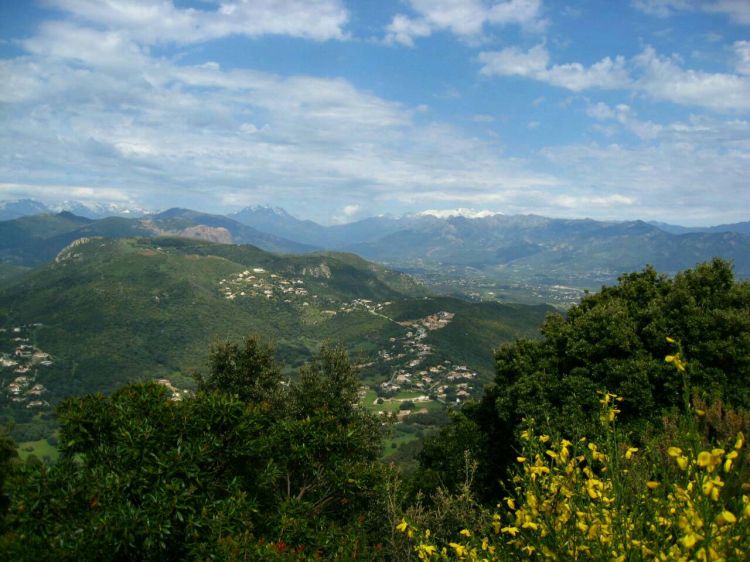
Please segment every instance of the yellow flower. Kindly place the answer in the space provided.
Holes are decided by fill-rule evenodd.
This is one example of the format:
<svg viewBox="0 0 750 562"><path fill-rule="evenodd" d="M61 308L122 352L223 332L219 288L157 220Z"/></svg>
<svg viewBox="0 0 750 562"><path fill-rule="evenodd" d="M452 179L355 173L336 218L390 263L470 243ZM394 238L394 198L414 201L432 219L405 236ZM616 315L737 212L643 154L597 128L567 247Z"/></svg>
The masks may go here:
<svg viewBox="0 0 750 562"><path fill-rule="evenodd" d="M452 542L448 545L455 550L457 556L462 557L466 555L467 551L466 547L462 545L457 543Z"/></svg>
<svg viewBox="0 0 750 562"><path fill-rule="evenodd" d="M707 467L711 462L711 454L706 451L701 451L698 456L697 461L698 466L703 467Z"/></svg>
<svg viewBox="0 0 750 562"><path fill-rule="evenodd" d="M667 452L670 457L677 457L681 455L682 454L682 450L678 447L669 447Z"/></svg>
<svg viewBox="0 0 750 562"><path fill-rule="evenodd" d="M686 470L686 469L688 465L688 458L684 455L677 458L676 461L678 465L682 470Z"/></svg>
<svg viewBox="0 0 750 562"><path fill-rule="evenodd" d="M703 537L695 533L689 533L683 537L680 541L686 548L691 549L696 545L698 541L700 541Z"/></svg>
<svg viewBox="0 0 750 562"><path fill-rule="evenodd" d="M702 490L704 495L710 497L714 501L718 501L721 487L725 484L718 477L711 479L707 477L703 481Z"/></svg>
<svg viewBox="0 0 750 562"><path fill-rule="evenodd" d="M501 529L502 534L503 533L510 534L511 536L515 536L519 533L519 529L517 527L511 526L506 526Z"/></svg>
<svg viewBox="0 0 750 562"><path fill-rule="evenodd" d="M526 461L526 457L520 456L518 456L516 460L520 463L524 463Z"/></svg>
<svg viewBox="0 0 750 562"><path fill-rule="evenodd" d="M739 432L733 449L737 450L741 449L744 445L745 439L743 432Z"/></svg>
<svg viewBox="0 0 750 562"><path fill-rule="evenodd" d="M402 532L406 532L408 527L408 523L402 517L402 521L396 527L397 530Z"/></svg>
<svg viewBox="0 0 750 562"><path fill-rule="evenodd" d="M719 525L730 524L734 524L737 520L735 515L729 511L723 510L716 518L716 523Z"/></svg>
<svg viewBox="0 0 750 562"><path fill-rule="evenodd" d="M660 483L656 481L648 481L646 484L646 485L649 489L653 490L659 487L660 485Z"/></svg>
<svg viewBox="0 0 750 562"><path fill-rule="evenodd" d="M666 339L667 342L672 344L676 343L676 340L674 338L667 336Z"/></svg>
<svg viewBox="0 0 750 562"><path fill-rule="evenodd" d="M724 463L724 472L727 473L731 471L731 466L732 468L733 461L738 455L737 451L735 450L726 455L726 459Z"/></svg>
<svg viewBox="0 0 750 562"><path fill-rule="evenodd" d="M471 537L471 532L467 529L462 529L459 534L466 537Z"/></svg>
<svg viewBox="0 0 750 562"><path fill-rule="evenodd" d="M419 558L423 560L432 555L436 553L437 549L436 547L432 545L420 544L417 548Z"/></svg>
<svg viewBox="0 0 750 562"><path fill-rule="evenodd" d="M634 447L629 447L631 448L628 448L625 454L625 459L628 460L632 459L632 457L634 453L638 452L639 449Z"/></svg>
<svg viewBox="0 0 750 562"><path fill-rule="evenodd" d="M509 509L514 510L515 510L515 502L513 498L506 498L505 500L507 505Z"/></svg>

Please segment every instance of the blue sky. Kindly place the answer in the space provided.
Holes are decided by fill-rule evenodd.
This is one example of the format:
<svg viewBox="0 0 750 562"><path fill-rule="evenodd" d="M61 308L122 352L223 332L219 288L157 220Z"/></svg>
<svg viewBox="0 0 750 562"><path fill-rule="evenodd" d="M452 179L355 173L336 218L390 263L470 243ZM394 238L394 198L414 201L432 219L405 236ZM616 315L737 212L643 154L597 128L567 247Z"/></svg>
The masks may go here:
<svg viewBox="0 0 750 562"><path fill-rule="evenodd" d="M70 199L157 208L180 206L223 213L254 204L280 205L293 214L325 223L344 222L371 215L457 209L572 217L657 220L692 225L750 220L750 4L747 0L659 0L554 2L550 0L45 0L37 2L0 1L0 199L31 197L52 203Z"/></svg>

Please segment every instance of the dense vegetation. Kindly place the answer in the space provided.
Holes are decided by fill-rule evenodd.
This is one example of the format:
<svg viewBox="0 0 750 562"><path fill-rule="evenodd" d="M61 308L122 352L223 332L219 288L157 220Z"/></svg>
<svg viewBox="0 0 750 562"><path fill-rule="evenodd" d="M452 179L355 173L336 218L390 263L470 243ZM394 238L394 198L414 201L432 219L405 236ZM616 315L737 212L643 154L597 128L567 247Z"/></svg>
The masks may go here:
<svg viewBox="0 0 750 562"><path fill-rule="evenodd" d="M195 394L173 402L163 388L152 384L133 384L111 394L67 399L59 408L61 460L54 464L12 461L12 446L0 446L0 493L9 497L0 546L13 559L416 560L746 560L750 547L750 461L744 439L750 430L750 284L736 281L728 263L716 260L669 278L649 269L621 277L619 284L587 297L566 316L548 316L541 340L521 339L496 350L496 379L480 400L454 413L443 431L425 444L416 473L403 475L378 460L386 427L359 405L357 375L342 349L326 347L288 380L267 346L254 339L215 346Z"/></svg>
<svg viewBox="0 0 750 562"><path fill-rule="evenodd" d="M481 400L461 410L440 437L427 443L422 454L422 481L454 486L463 480L463 451L468 445L479 464L477 484L484 498L493 499L501 493L496 474L512 463L520 446L517 432L524 417L536 419L545 429L554 428L569 438L597 433L598 392L612 392L622 397L620 423L637 435L646 435L657 427L664 412L683 405L685 391L707 401L722 400L735 408L750 409L750 283L735 281L729 263L717 259L669 278L651 269L622 276L618 284L585 298L564 317L550 314L542 327L542 340L520 339L497 350L495 383L487 388ZM683 352L690 360L685 372L676 371L662 359L676 350L666 337L682 342Z"/></svg>
<svg viewBox="0 0 750 562"><path fill-rule="evenodd" d="M379 361L378 352L391 348L390 338L402 338L410 330L390 319L408 320L445 310L455 313L454 322L444 330L432 332L426 342L433 346L433 361L459 361L480 372L488 382L492 375L492 347L519 334L534 335L549 308L465 302L459 299L425 298L425 289L408 277L348 254L310 254L302 256L278 256L251 246L226 245L176 238L112 240L94 239L65 251L59 260L39 267L0 291L0 330L0 353L13 357L16 336L29 337L31 343L53 357L54 365L38 369L35 382L45 386L44 400L52 406L65 397L100 391L110 393L128 382L168 378L181 389L193 385L189 374L203 366L206 350L216 341L236 340L247 334L262 333L276 343L276 357L292 375L327 339L342 343L357 364L372 364L360 371L363 382L374 386L389 378L391 370L402 365ZM13 423L13 437L19 441L32 441L50 436L55 427L43 409L31 410L0 391L0 424ZM235 281L241 272L262 268L265 281L274 281L276 289L271 299L264 294L227 299L222 280ZM356 298L390 304L376 315L361 307L345 313L340 310ZM304 296L281 294L279 282L303 281ZM17 375L10 368L0 369L0 386L6 388ZM19 335L12 332L15 326L33 326Z"/></svg>

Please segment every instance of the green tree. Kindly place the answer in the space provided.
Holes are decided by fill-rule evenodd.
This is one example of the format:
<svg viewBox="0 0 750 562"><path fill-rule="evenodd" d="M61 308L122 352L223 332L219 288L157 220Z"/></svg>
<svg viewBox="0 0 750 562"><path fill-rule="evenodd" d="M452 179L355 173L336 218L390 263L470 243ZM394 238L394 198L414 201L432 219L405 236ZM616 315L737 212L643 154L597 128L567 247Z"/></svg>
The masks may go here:
<svg viewBox="0 0 750 562"><path fill-rule="evenodd" d="M497 478L514 458L518 443L514 437L523 418L534 418L539 428L558 431L570 437L582 435L594 436L598 430L598 392L611 391L622 397L620 423L639 434L667 410L682 406L685 381L690 392L709 399L720 398L735 408L750 409L750 283L735 281L730 263L717 259L678 274L672 280L649 267L640 272L622 275L618 284L587 296L564 317L558 314L548 316L541 329L541 340L521 339L496 350L496 378L478 403L464 409L456 417L454 423L424 449L421 458L423 474L438 472L446 483L457 479L445 473L447 465L454 470L461 463L447 461L449 455L460 456L467 447L479 462L476 484L485 498L495 498L501 491ZM663 360L676 350L666 337L678 339L688 360L686 377ZM480 436L461 447L455 437L455 427L470 422L475 425Z"/></svg>
<svg viewBox="0 0 750 562"><path fill-rule="evenodd" d="M4 530L5 518L10 501L5 489L6 482L11 474L14 467L14 462L17 457L17 447L15 442L10 437L4 428L0 428L0 534Z"/></svg>
<svg viewBox="0 0 750 562"><path fill-rule="evenodd" d="M356 404L357 390L356 375L342 349L326 347L300 374L299 381L283 386L269 349L248 338L243 346L222 345L212 351L211 370L195 395L174 402L165 388L154 383L128 385L109 396L93 395L69 399L59 405L61 460L54 465L36 464L24 466L12 477L8 530L2 539L11 560L63 560L306 559L318 553L325 559L365 560L378 558L371 548L375 530L382 528L384 468L377 460L382 440L377 422ZM277 400L283 390L287 400Z"/></svg>
<svg viewBox="0 0 750 562"><path fill-rule="evenodd" d="M198 386L201 391L218 391L235 395L241 400L248 403L259 403L264 401L275 402L282 398L283 390L281 370L274 358L274 348L253 335L245 338L241 345L230 341L220 343L212 347L209 356L209 372L207 376L198 375Z"/></svg>

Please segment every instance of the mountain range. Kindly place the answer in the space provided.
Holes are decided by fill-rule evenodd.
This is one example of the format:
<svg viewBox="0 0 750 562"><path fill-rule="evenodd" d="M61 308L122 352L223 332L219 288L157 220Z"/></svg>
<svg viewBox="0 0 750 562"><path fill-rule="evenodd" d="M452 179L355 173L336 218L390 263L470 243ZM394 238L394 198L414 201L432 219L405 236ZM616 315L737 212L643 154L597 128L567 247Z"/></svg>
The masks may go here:
<svg viewBox="0 0 750 562"><path fill-rule="evenodd" d="M138 218L151 213L151 211L138 207L117 203L88 203L72 200L49 205L33 199L21 199L12 201L0 201L0 221L41 214L59 213L66 211L85 218L98 219L115 216L131 218Z"/></svg>
<svg viewBox="0 0 750 562"><path fill-rule="evenodd" d="M175 235L227 243L251 244L265 250L284 253L303 253L325 249L355 253L366 259L427 278L488 279L499 282L597 289L601 284L612 283L621 273L641 269L648 264L665 273L672 274L717 256L732 260L738 277L750 277L750 222L701 228L635 221L597 221L589 219L562 219L531 215L426 212L400 217L372 217L346 224L324 226L309 220L301 220L278 208L256 206L225 216L177 208L136 218L114 217L91 219L68 212L24 217L0 223L0 279L16 274L17 268L37 265L52 258L63 247L76 238L87 236L121 237ZM14 212L40 210L36 201L19 201Z"/></svg>
<svg viewBox="0 0 750 562"><path fill-rule="evenodd" d="M352 252L374 261L409 271L440 271L446 274L471 275L478 272L497 279L528 280L551 283L564 283L591 289L613 281L622 273L640 269L649 263L662 272L671 274L717 256L732 260L740 277L750 276L750 237L747 223L677 232L641 221L606 222L587 219L561 219L530 215L447 216L420 214L398 218L374 217L348 224L325 227L308 221L300 221L282 210L256 206L232 215L237 221L291 240L305 240L310 244Z"/></svg>

